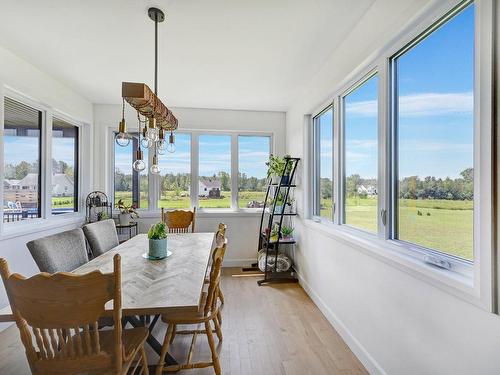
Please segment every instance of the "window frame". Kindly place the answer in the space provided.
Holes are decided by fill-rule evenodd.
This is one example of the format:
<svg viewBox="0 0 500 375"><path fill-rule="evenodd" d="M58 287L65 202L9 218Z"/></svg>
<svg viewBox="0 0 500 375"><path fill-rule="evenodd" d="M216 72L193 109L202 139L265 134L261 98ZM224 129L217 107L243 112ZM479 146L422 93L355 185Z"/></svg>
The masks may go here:
<svg viewBox="0 0 500 375"><path fill-rule="evenodd" d="M426 9L383 47L372 54L347 76L334 90L329 100L342 109L341 98L344 92L361 81L372 70L376 70L379 76L378 101L379 137L378 141L379 217L378 233L374 234L340 224L340 210L336 210L338 220L334 223L319 222L313 215L313 203L310 197L313 193L314 163L312 124L312 116L308 114L304 126L308 138L307 151L308 183L304 192L304 200L307 204L305 225L321 231L327 235L348 244L443 290L488 311L497 311L496 280L492 277L496 266L493 262L494 256L494 242L493 229L496 225L493 214L493 134L492 130L493 116L493 52L494 8L492 0L459 1L454 0L435 3ZM391 63L392 57L427 33L431 32L471 3L475 3L475 12L474 133L474 259L473 263L457 259L451 259L452 269L440 269L422 261L430 250L392 239L394 205L392 163L394 159L393 104L392 68ZM342 111L334 111L334 121L339 118L339 124L343 124ZM334 131L334 146L343 137ZM342 144L336 150L337 159L343 155ZM336 201L337 206L342 196L337 188ZM334 164L341 171L343 161ZM444 259L448 254L439 253ZM381 218L385 215L386 226ZM333 189L340 185L336 182ZM313 109L310 113L318 113Z"/></svg>
<svg viewBox="0 0 500 375"><path fill-rule="evenodd" d="M51 106L26 95L8 86L1 86L0 91L0 130L3 134L4 126L4 98L7 97L41 112L40 153L40 195L41 199L40 210L40 217L27 220L21 220L16 222L4 223L2 218L0 222L0 239L6 239L30 233L48 229L63 222L68 224L80 222L84 216L83 207L83 194L90 191L90 179L83 180L81 171L90 174L90 162L84 165L82 161L91 156L89 152L84 151L82 145L84 140L90 140L90 125L62 111L55 109ZM51 192L52 186L52 123L54 116L78 128L78 154L77 167L79 171L78 186L78 210L61 215L52 214ZM5 150L3 138L0 138L0 161L3 165L0 169L0 179L4 179L4 154ZM0 213L3 219L3 183L0 189L1 198ZM33 229L27 231L28 224Z"/></svg>
<svg viewBox="0 0 500 375"><path fill-rule="evenodd" d="M311 216L316 222L336 223L337 200L335 195L336 191L335 174L336 170L335 163L335 132L337 127L335 125L336 121L335 117L336 111L334 102L330 101L319 110L315 111L313 116L311 114L311 128L310 132L312 155L311 159L312 161L312 170L311 187L312 191ZM321 189L320 156L321 149L320 146L321 139L318 129L319 124L318 120L320 116L332 109L332 121L331 125L332 129L332 217L329 219L321 216L320 214Z"/></svg>
<svg viewBox="0 0 500 375"><path fill-rule="evenodd" d="M261 212L262 208L238 208L238 167L239 163L238 140L238 136L265 136L270 138L270 155L275 149L275 136L274 132L260 131L242 131L220 130L207 130L195 129L186 127L178 130L178 132L184 134L190 134L191 140L191 158L190 162L191 166L191 180L190 191L195 193L190 193L191 208L196 207L198 213L206 214L217 213L242 213L257 214ZM200 208L198 199L199 155L199 137L203 135L210 135L231 136L231 205L227 208ZM149 180L149 204L147 209L141 209L138 211L143 213L143 217L155 216L160 210L157 203L160 192L159 187L159 178L148 172ZM114 139L113 134L117 131L117 127L108 127L108 140L107 145L112 144L109 148L109 170L114 172L114 165L115 155L113 143ZM108 179L108 189L111 201L114 202L114 178ZM150 162L152 158L153 152L150 152ZM157 157L161 158L162 154ZM113 210L117 212L115 208Z"/></svg>
<svg viewBox="0 0 500 375"><path fill-rule="evenodd" d="M339 184L340 188L339 197L339 206L340 204L338 224L357 231L360 231L369 235L380 236L380 217L381 207L379 197L379 193L377 197L377 231L372 232L346 223L346 214L345 212L346 206L346 141L345 137L346 131L346 97L352 93L373 77L378 76L378 81L377 88L378 90L377 97L377 162L378 166L377 171L377 183L379 186L380 170L380 137L381 131L379 110L380 78L377 66L369 68L367 72L359 79L355 83L351 85L339 95L340 107L340 125L339 129L340 157L340 164L339 173L340 179ZM377 190L380 194L380 189Z"/></svg>
<svg viewBox="0 0 500 375"><path fill-rule="evenodd" d="M51 125L50 138L50 166L51 170L50 179L52 178L52 150L53 146L52 141L53 119L56 118L61 121L63 121L76 128L75 147L74 186L74 212L63 213L65 215L79 213L81 210L81 196L80 198L81 184L80 172L81 164L81 152L82 124L74 121L74 120L57 111L52 114L50 121ZM52 213L52 204L50 208L50 213L52 217L61 215ZM52 187L50 182L50 189L48 192L52 199L51 193Z"/></svg>

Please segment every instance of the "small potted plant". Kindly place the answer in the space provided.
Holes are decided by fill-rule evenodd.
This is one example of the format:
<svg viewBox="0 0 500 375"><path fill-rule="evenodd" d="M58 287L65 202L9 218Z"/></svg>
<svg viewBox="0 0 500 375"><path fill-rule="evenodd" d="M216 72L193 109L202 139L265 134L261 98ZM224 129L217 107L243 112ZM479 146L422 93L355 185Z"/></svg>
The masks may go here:
<svg viewBox="0 0 500 375"><path fill-rule="evenodd" d="M292 238L292 234L294 230L294 228L283 225L281 229L281 233L284 240L289 240Z"/></svg>
<svg viewBox="0 0 500 375"><path fill-rule="evenodd" d="M106 211L101 211L97 213L97 221L103 221L109 219L109 217Z"/></svg>
<svg viewBox="0 0 500 375"><path fill-rule="evenodd" d="M167 234L166 223L160 222L151 226L148 232L149 246L149 257L154 258L160 259L166 257L167 253Z"/></svg>
<svg viewBox="0 0 500 375"><path fill-rule="evenodd" d="M282 165L281 176L282 174L281 180L281 184L283 185L287 185L291 183L290 179L290 175L293 167L293 162L288 160L289 158L290 160L290 155L285 155L282 161Z"/></svg>
<svg viewBox="0 0 500 375"><path fill-rule="evenodd" d="M266 164L268 167L268 178L271 177L271 179L272 183L277 184L282 174L285 167L285 164L284 159L278 156L275 156L271 154L269 158L269 160Z"/></svg>
<svg viewBox="0 0 500 375"><path fill-rule="evenodd" d="M117 202L116 206L120 211L119 217L119 221L120 225L128 225L130 224L131 218L138 218L139 216L136 210L135 204L129 205L124 204L123 200L121 199Z"/></svg>
<svg viewBox="0 0 500 375"><path fill-rule="evenodd" d="M270 237L270 242L277 242L279 238L279 226L276 224L274 224L271 230Z"/></svg>
<svg viewBox="0 0 500 375"><path fill-rule="evenodd" d="M284 198L282 193L279 193L276 199L276 203L274 199L271 199L270 202L270 206L272 206L275 202L276 204L274 208L274 213L277 214L281 214L283 210L284 202Z"/></svg>

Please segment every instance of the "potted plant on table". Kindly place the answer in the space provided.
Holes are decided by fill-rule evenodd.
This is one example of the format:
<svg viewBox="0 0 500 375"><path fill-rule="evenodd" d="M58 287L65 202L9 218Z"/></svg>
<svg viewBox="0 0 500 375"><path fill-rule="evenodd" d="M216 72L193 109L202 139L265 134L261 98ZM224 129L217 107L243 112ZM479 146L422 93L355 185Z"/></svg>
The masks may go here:
<svg viewBox="0 0 500 375"><path fill-rule="evenodd" d="M131 218L138 218L139 216L136 210L136 208L134 204L130 205L126 205L121 198L117 203L116 206L120 211L119 217L119 221L120 225L129 225L131 220Z"/></svg>
<svg viewBox="0 0 500 375"><path fill-rule="evenodd" d="M149 246L149 251L148 255L152 258L156 258L160 259L167 256L167 234L166 223L160 222L151 226L148 232Z"/></svg>

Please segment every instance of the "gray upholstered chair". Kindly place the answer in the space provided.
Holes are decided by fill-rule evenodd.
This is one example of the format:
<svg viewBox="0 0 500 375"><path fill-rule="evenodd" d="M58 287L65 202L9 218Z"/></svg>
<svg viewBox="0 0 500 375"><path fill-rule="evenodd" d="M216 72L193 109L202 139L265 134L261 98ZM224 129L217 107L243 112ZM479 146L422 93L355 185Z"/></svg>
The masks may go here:
<svg viewBox="0 0 500 375"><path fill-rule="evenodd" d="M119 241L114 220L109 219L107 220L101 221L85 225L83 229L91 250L94 257L96 257L106 252L119 245Z"/></svg>
<svg viewBox="0 0 500 375"><path fill-rule="evenodd" d="M39 269L43 272L53 273L63 271L68 272L75 269L89 261L87 253L85 238L82 229L78 228L31 241L26 244Z"/></svg>

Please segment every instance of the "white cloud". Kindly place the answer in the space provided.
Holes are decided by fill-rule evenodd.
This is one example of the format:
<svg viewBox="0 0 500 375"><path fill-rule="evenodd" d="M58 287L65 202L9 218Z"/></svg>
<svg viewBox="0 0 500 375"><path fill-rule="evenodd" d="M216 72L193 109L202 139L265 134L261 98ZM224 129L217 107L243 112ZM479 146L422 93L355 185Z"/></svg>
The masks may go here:
<svg viewBox="0 0 500 375"><path fill-rule="evenodd" d="M462 143L440 142L431 142L423 140L419 140L417 141L401 141L400 147L400 151L407 152L440 152L444 151L467 152L472 153L473 149L473 143Z"/></svg>
<svg viewBox="0 0 500 375"><path fill-rule="evenodd" d="M406 116L418 117L423 116L439 116L453 114L460 114L471 113L473 110L473 92L463 92L461 93L431 93L413 94L400 97L399 102L399 106L400 114ZM378 112L376 100L349 103L345 106L350 115L362 117L371 117L376 116Z"/></svg>

